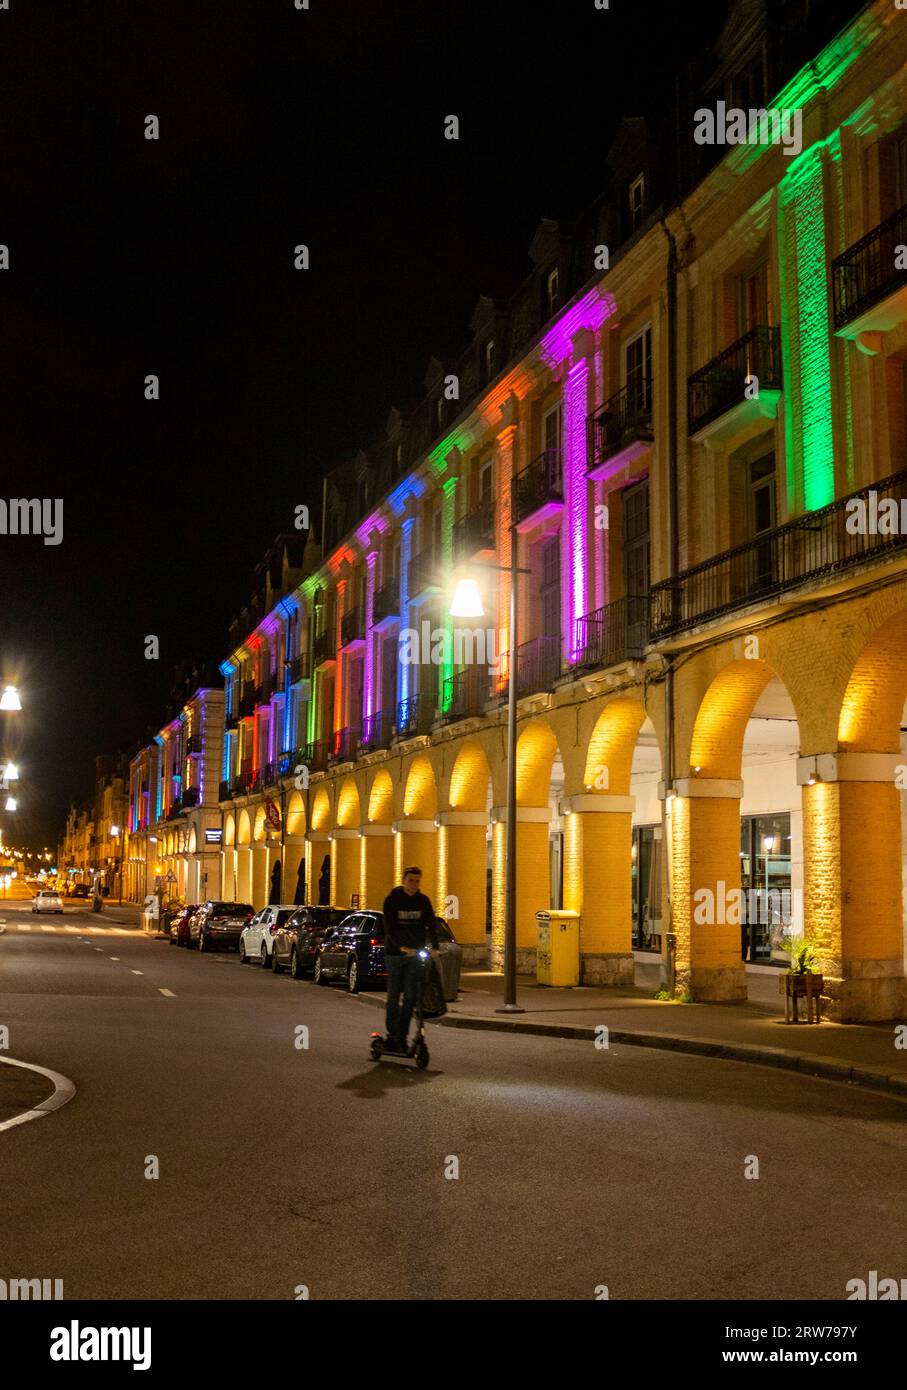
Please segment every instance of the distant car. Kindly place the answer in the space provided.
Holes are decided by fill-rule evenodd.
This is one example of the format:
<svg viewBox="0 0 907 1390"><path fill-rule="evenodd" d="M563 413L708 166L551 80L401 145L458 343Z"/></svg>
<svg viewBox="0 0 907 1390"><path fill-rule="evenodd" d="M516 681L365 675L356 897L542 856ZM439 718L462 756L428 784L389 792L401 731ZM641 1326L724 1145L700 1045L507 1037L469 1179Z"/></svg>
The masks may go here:
<svg viewBox="0 0 907 1390"><path fill-rule="evenodd" d="M347 909L324 906L299 905L274 934L271 955L272 969L278 973L285 968L289 970L293 978L298 980L312 973L318 948L326 932L337 927L349 913Z"/></svg>
<svg viewBox="0 0 907 1390"><path fill-rule="evenodd" d="M386 987L387 976L384 949L384 917L382 912L367 911L349 914L333 931L325 933L316 953L314 972L315 982L319 984L345 978L349 992L356 993L363 989ZM457 1000L463 953L447 921L437 916L436 927L439 944L438 965L447 1001Z"/></svg>
<svg viewBox="0 0 907 1390"><path fill-rule="evenodd" d="M32 901L32 912L50 912L63 913L63 902L57 890L38 890Z"/></svg>
<svg viewBox="0 0 907 1390"><path fill-rule="evenodd" d="M296 904L269 904L256 913L241 933L238 947L240 963L245 964L252 960L256 960L266 969L271 963L272 946L275 934L279 928L296 910Z"/></svg>
<svg viewBox="0 0 907 1390"><path fill-rule="evenodd" d="M169 929L169 944L188 948L190 938L189 933L190 918L198 911L198 905L190 904L179 910L171 919Z"/></svg>
<svg viewBox="0 0 907 1390"><path fill-rule="evenodd" d="M85 898L89 897L90 892L88 884L78 883L71 886L69 891L73 897L81 898Z"/></svg>
<svg viewBox="0 0 907 1390"><path fill-rule="evenodd" d="M237 947L242 930L254 915L252 904L210 900L189 918L189 949L194 945L202 952L212 947L230 945Z"/></svg>

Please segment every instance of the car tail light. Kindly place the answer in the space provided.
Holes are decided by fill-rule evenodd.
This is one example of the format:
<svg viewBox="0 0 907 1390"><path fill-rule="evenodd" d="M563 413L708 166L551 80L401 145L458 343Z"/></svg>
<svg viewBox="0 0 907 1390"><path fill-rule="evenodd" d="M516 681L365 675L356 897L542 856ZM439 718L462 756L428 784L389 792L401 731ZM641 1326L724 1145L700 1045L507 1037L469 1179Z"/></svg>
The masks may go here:
<svg viewBox="0 0 907 1390"><path fill-rule="evenodd" d="M371 936L369 944L374 947L383 943L377 938Z"/></svg>

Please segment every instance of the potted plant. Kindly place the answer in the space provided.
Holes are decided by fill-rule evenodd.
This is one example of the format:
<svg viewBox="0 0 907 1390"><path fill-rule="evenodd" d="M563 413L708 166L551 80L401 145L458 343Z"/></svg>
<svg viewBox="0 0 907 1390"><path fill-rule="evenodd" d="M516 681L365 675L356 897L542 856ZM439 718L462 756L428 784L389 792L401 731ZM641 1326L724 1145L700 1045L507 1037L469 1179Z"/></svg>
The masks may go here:
<svg viewBox="0 0 907 1390"><path fill-rule="evenodd" d="M793 1008L793 1022L798 1022L798 999L807 1000L807 1022L811 1021L812 1004L815 1000L815 1019L819 1021L819 1000L824 988L824 977L814 968L817 957L815 942L812 938L805 936L788 936L781 941L781 948L790 956L791 962L788 972L782 976L779 986L785 997L785 1021L790 1021L791 1001Z"/></svg>

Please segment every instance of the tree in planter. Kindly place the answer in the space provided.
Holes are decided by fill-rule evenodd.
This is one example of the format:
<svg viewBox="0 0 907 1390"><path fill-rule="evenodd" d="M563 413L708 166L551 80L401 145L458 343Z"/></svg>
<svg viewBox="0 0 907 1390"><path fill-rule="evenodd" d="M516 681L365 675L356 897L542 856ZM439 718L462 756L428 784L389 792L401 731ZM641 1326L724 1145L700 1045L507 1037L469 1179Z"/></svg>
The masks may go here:
<svg viewBox="0 0 907 1390"><path fill-rule="evenodd" d="M781 948L792 958L788 973L798 975L818 973L814 968L817 956L814 939L806 936L791 936L784 938L781 942Z"/></svg>

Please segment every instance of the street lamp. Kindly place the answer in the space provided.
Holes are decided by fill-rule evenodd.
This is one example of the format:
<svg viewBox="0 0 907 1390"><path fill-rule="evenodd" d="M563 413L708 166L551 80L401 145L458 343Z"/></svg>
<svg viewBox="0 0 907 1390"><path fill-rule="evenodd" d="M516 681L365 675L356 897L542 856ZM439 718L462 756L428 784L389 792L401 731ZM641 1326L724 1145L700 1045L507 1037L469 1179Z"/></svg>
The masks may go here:
<svg viewBox="0 0 907 1390"><path fill-rule="evenodd" d="M0 711L17 711L21 710L21 703L16 685L7 684L0 699Z"/></svg>
<svg viewBox="0 0 907 1390"><path fill-rule="evenodd" d="M525 1011L517 1004L516 984L517 944L516 919L517 831L516 782L516 720L517 612L517 575L532 572L517 565L516 531L511 526L510 564L505 567L482 561L473 562L479 567L510 574L510 603L509 626L507 747L505 870L504 991L504 1004L495 1012L516 1013ZM451 617L481 618L485 614L476 580L463 577L457 583L449 611Z"/></svg>

